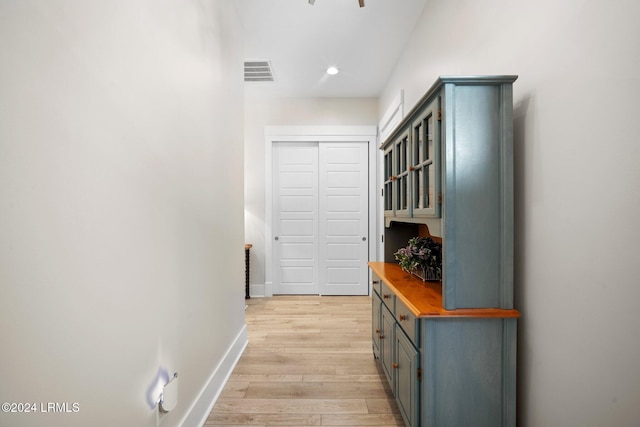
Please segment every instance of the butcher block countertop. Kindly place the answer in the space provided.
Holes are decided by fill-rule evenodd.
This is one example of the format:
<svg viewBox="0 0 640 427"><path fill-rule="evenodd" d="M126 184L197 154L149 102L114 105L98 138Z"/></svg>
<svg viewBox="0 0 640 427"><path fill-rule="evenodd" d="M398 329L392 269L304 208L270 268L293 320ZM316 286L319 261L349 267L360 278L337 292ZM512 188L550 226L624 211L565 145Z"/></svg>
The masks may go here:
<svg viewBox="0 0 640 427"><path fill-rule="evenodd" d="M519 310L511 309L486 308L478 309L467 309L445 310L442 303L442 286L440 282L426 282L402 270L397 264L381 262L368 262L369 267L384 283L406 306L416 317L471 317L494 318L516 318L520 316Z"/></svg>

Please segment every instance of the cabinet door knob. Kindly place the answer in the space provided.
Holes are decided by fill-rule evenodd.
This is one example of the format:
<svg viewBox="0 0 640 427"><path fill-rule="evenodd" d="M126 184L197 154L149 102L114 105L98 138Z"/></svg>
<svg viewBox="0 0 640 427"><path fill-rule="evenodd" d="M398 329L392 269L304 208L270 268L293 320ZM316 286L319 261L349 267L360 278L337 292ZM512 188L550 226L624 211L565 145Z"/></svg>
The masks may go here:
<svg viewBox="0 0 640 427"><path fill-rule="evenodd" d="M383 299L389 299L390 297L390 295L388 294L383 294Z"/></svg>
<svg viewBox="0 0 640 427"><path fill-rule="evenodd" d="M375 330L376 333L380 333L380 330L378 329Z"/></svg>
<svg viewBox="0 0 640 427"><path fill-rule="evenodd" d="M399 367L398 364L399 363L393 363L392 366L392 368L397 369Z"/></svg>
<svg viewBox="0 0 640 427"><path fill-rule="evenodd" d="M382 335L379 335L380 340L381 339L384 339L384 335L380 334Z"/></svg>
<svg viewBox="0 0 640 427"><path fill-rule="evenodd" d="M400 315L399 318L400 322L401 321L407 320L407 316L405 315Z"/></svg>
<svg viewBox="0 0 640 427"><path fill-rule="evenodd" d="M377 284L380 282L378 280L374 280L373 279L372 284Z"/></svg>

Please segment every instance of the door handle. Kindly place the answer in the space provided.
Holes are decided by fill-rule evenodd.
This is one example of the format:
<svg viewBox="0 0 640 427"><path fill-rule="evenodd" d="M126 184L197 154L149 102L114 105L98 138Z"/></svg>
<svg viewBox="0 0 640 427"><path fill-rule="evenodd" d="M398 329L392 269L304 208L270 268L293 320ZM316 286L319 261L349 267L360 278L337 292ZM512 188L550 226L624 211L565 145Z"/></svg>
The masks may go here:
<svg viewBox="0 0 640 427"><path fill-rule="evenodd" d="M278 235L277 237L276 235L274 238L275 241L278 241L279 239Z"/></svg>
<svg viewBox="0 0 640 427"><path fill-rule="evenodd" d="M366 241L368 239L366 237L362 237L362 241Z"/></svg>

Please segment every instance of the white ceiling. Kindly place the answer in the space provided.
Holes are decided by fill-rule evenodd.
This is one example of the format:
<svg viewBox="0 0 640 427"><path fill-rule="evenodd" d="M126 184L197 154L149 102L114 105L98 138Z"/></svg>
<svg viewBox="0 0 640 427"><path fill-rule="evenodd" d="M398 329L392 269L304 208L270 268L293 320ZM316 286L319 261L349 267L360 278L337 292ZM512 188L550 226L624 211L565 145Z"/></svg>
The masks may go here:
<svg viewBox="0 0 640 427"><path fill-rule="evenodd" d="M244 26L245 60L270 60L276 81L269 83L245 82L246 93L258 93L273 96L300 97L376 97L380 94L420 15L427 0L365 0L365 7L360 8L357 0L316 0L314 5L310 5L307 0L236 0L241 2L241 17ZM335 76L328 76L325 72L329 65L337 66L341 72Z"/></svg>

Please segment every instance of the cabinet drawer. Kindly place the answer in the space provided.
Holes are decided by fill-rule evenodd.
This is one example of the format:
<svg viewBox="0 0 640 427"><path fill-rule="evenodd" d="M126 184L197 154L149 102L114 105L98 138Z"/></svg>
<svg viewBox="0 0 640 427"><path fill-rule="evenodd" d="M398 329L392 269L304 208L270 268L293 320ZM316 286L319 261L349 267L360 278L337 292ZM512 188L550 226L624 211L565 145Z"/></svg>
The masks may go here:
<svg viewBox="0 0 640 427"><path fill-rule="evenodd" d="M384 304L389 310L393 315L395 309L394 305L395 299L395 295L387 286L384 282L381 282L381 289L380 296Z"/></svg>
<svg viewBox="0 0 640 427"><path fill-rule="evenodd" d="M416 347L420 348L419 347L419 325L417 320L415 316L404 304L400 299L396 299L395 313L395 317L397 322Z"/></svg>
<svg viewBox="0 0 640 427"><path fill-rule="evenodd" d="M374 273L372 273L372 286L374 291L378 293L378 295L381 295L381 286L382 282L380 278Z"/></svg>

